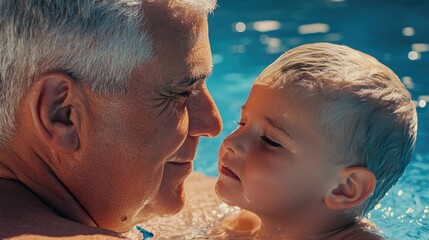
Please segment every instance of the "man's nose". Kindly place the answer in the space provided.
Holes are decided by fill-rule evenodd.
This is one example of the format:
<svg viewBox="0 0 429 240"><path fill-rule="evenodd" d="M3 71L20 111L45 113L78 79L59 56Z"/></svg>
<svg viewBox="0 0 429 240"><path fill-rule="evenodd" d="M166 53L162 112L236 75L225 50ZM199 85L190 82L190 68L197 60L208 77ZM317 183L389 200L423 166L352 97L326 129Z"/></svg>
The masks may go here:
<svg viewBox="0 0 429 240"><path fill-rule="evenodd" d="M219 112L215 103L207 88L204 86L202 90L195 96L190 98L187 105L189 117L189 136L195 136L214 137L220 134L222 127L222 121Z"/></svg>

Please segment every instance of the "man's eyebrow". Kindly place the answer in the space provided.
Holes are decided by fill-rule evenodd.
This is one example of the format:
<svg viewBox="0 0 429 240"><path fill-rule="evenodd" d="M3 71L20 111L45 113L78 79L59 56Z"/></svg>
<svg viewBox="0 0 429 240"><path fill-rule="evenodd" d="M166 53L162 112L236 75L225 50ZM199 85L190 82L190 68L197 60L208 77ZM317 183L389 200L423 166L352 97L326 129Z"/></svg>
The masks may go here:
<svg viewBox="0 0 429 240"><path fill-rule="evenodd" d="M180 80L177 85L181 87L187 87L191 86L195 84L199 81L201 80L205 80L207 78L211 75L211 71L210 73L201 73L188 76L185 77Z"/></svg>

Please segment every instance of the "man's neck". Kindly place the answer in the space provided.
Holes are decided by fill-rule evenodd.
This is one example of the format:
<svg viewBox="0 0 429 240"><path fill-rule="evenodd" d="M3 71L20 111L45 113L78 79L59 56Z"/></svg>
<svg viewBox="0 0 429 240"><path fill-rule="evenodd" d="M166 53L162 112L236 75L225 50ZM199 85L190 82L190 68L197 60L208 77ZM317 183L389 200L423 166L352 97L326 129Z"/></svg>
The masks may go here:
<svg viewBox="0 0 429 240"><path fill-rule="evenodd" d="M13 180L17 183L16 188L20 185L22 189L33 195L33 200L37 199L47 207L51 209L51 212L66 219L92 226L97 226L85 209L61 181L56 175L54 170L48 165L46 159L42 158L34 149L28 149L6 150L0 150L0 179L5 180Z"/></svg>
<svg viewBox="0 0 429 240"><path fill-rule="evenodd" d="M15 236L18 239L44 239L48 237L56 239L62 237L66 238L71 237L74 239L117 239L122 237L119 234L106 230L89 226L73 221L68 220L57 215L35 195L26 187L16 180L0 179L0 217L0 239L14 239Z"/></svg>

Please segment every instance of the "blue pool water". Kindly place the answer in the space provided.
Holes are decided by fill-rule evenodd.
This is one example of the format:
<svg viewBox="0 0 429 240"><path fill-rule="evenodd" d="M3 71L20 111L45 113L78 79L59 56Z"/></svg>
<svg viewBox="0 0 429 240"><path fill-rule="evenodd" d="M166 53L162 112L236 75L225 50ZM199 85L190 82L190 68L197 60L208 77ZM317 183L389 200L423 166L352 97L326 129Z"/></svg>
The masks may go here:
<svg viewBox="0 0 429 240"><path fill-rule="evenodd" d="M234 120L239 120L241 107L248 95L253 80L264 68L286 50L301 44L322 41L344 44L372 55L395 71L412 94L416 102L419 119L419 126L416 152L404 175L370 214L369 218L375 222L384 232L385 236L390 239L429 239L429 102L429 29L429 0L295 0L281 1L267 0L263 1L225 0L218 0L219 7L209 19L210 31L214 64L214 73L208 81L208 85L219 108L224 124L224 130L218 138L206 140L202 139L195 164L195 170L217 177L217 151L223 138L235 128Z"/></svg>

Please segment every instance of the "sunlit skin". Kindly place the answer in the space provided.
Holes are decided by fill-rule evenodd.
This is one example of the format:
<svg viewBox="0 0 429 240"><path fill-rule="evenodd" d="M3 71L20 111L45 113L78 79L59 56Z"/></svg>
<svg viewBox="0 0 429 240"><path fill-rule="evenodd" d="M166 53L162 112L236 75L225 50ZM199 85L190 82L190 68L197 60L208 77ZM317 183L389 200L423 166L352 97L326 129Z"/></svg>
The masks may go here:
<svg viewBox="0 0 429 240"><path fill-rule="evenodd" d="M183 181L191 173L199 137L211 137L219 134L222 128L220 116L205 83L212 70L212 65L206 17L200 17L185 21L171 11L159 7L155 3L146 7L148 18L146 24L153 40L154 56L152 60L137 67L131 75L129 90L123 94L108 94L100 96L90 91L88 85L75 83L69 76L60 72L45 72L23 100L18 116L19 125L13 139L11 150L2 152L7 157L0 169L0 178L19 180L19 182L0 179L1 188L14 193L1 198L1 206L14 206L14 211L5 211L6 215L26 216L21 218L9 219L6 225L25 223L28 229L15 229L17 237L20 233L32 233L36 236L73 236L86 235L121 236L116 233L127 231L136 224L156 216L170 215L180 211L184 202ZM52 123L48 113L55 104L62 104L58 108L58 122ZM61 121L69 116L60 112L66 108L71 108L70 119L63 120L68 124L61 125ZM29 209L20 207L21 202L34 207Z"/></svg>
<svg viewBox="0 0 429 240"><path fill-rule="evenodd" d="M334 211L325 203L325 199L341 181L343 171L347 166L332 160L329 145L325 138L318 129L315 115L308 107L310 103L302 100L295 96L288 95L288 88L275 88L256 84L252 88L249 98L243 106L237 129L224 140L219 151L219 178L216 185L216 192L221 199L230 205L238 206L256 214L261 219L261 227L259 233L260 239L342 239L347 232L352 232L361 227L353 217L338 211Z"/></svg>
<svg viewBox="0 0 429 240"><path fill-rule="evenodd" d="M99 168L105 176L91 181L98 181L91 190L94 195L81 191L82 187L76 184L76 178L69 176L71 187L76 186L75 192L81 192L81 201L92 210L91 215L97 219L97 225L110 227L112 220L123 226L125 216L128 227L157 215L173 214L180 210L184 201L182 185L185 178L192 170L192 161L195 157L199 137L203 136L210 137L219 134L221 127L218 111L205 85L205 80L211 73L212 62L208 38L207 21L201 18L191 26L176 22L162 22L163 18L152 25L148 23L155 40L155 55L153 60L139 68L133 73L127 94L110 96L110 100L91 98L92 118L86 122L92 124L85 129L91 129L85 137L91 142L97 142L99 147L93 149L88 146L87 151L83 153L82 158L91 159L110 159L112 162L103 162L101 166L109 171L101 170L99 161L89 161L90 165L86 167L88 180L92 178L93 169ZM127 214L111 220L106 215L105 208L110 209L109 214L117 209L118 213ZM117 196L116 202L110 197L93 202L94 196ZM150 9L147 14L168 14ZM156 19L149 15L147 19ZM120 165L117 161L123 161Z"/></svg>

